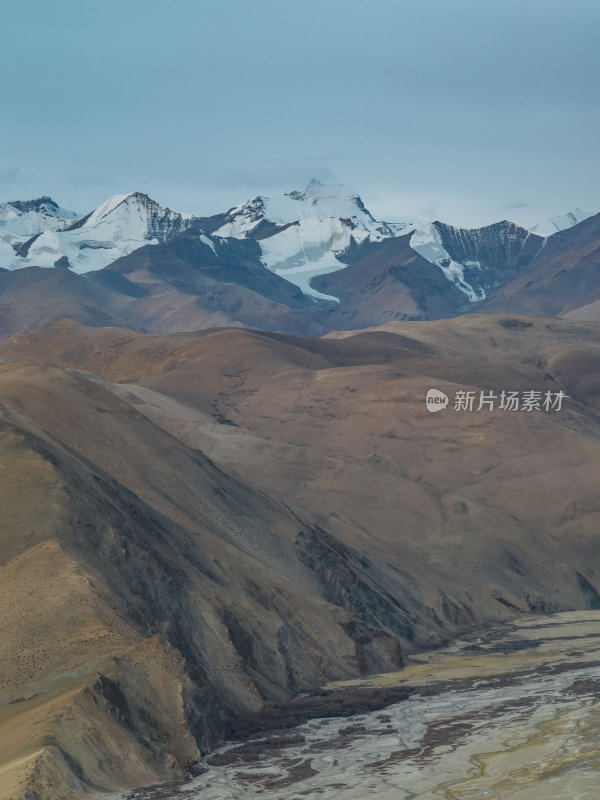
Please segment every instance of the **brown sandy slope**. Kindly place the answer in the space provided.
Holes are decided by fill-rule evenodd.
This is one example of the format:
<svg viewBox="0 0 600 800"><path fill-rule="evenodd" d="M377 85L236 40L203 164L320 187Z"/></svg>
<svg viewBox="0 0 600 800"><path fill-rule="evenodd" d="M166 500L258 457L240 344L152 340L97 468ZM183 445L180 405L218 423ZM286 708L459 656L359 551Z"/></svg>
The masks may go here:
<svg viewBox="0 0 600 800"><path fill-rule="evenodd" d="M439 643L456 632L521 613L599 607L598 547L600 450L599 326L541 317L472 316L432 323L392 323L375 330L308 339L238 329L149 336L125 330L88 328L68 320L2 344L0 357L13 361L0 367L2 498L1 549L3 629L0 686L1 773L8 798L26 784L44 787L43 799L77 796L77 782L110 788L179 775L197 751L213 745L238 715L337 677L393 667L400 653ZM453 394L456 389L563 389L570 395L562 412L426 412L423 397L432 385Z"/></svg>
<svg viewBox="0 0 600 800"><path fill-rule="evenodd" d="M594 299L600 296L600 291L593 294L592 296L593 300L590 302L562 314L566 319L579 320L585 322L600 322L600 299Z"/></svg>

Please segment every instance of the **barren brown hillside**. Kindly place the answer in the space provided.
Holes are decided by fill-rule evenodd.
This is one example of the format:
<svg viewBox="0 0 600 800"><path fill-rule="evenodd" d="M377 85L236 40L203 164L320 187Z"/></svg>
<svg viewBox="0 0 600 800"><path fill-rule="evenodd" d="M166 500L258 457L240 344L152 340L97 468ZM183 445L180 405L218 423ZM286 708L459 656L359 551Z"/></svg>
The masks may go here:
<svg viewBox="0 0 600 800"><path fill-rule="evenodd" d="M429 323L391 323L380 329L308 339L244 330L211 330L196 334L145 335L115 328L90 328L67 320L4 343L0 349L2 504L1 540L3 632L1 702L4 797L17 797L26 784L56 800L78 796L82 786L112 789L180 776L199 751L212 747L248 712L337 678L397 667L405 653L438 644L459 632L523 613L598 607L599 444L598 326L544 317L472 317ZM565 391L562 411L426 411L423 395L432 386L452 396L459 390Z"/></svg>

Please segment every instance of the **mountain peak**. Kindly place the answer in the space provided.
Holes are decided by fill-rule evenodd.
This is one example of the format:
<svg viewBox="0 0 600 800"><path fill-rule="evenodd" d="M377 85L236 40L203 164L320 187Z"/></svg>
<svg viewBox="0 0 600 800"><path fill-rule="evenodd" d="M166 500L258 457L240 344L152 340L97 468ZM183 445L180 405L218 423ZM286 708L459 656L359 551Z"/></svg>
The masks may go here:
<svg viewBox="0 0 600 800"><path fill-rule="evenodd" d="M8 201L8 204L22 213L35 212L62 219L75 219L78 215L74 212L61 208L58 203L48 196L41 196L41 197L29 200L20 200Z"/></svg>
<svg viewBox="0 0 600 800"><path fill-rule="evenodd" d="M548 236L576 225L594 215L598 212L587 211L576 207L574 210L558 216L548 218L529 229L539 235Z"/></svg>
<svg viewBox="0 0 600 800"><path fill-rule="evenodd" d="M292 191L283 195L298 200L304 200L309 198L315 201L323 199L349 199L354 200L359 199L359 195L344 184L326 184L316 179L311 179L304 189Z"/></svg>
<svg viewBox="0 0 600 800"><path fill-rule="evenodd" d="M122 194L116 194L109 197L104 203L99 206L91 213L86 221L87 224L93 224L104 217L115 209L129 198L134 196L140 193L132 192Z"/></svg>
<svg viewBox="0 0 600 800"><path fill-rule="evenodd" d="M7 266L14 268L31 265L47 267L65 266L80 274L100 269L121 257L146 244L162 242L182 232L199 221L191 215L178 213L163 207L141 191L113 195L86 216L65 222L64 218L52 219L46 209L55 209L50 213L56 216L58 206L48 198L20 204L22 208L33 209L35 203L42 210L38 213L23 213L18 206L6 206L7 212L15 217L0 240L0 257Z"/></svg>

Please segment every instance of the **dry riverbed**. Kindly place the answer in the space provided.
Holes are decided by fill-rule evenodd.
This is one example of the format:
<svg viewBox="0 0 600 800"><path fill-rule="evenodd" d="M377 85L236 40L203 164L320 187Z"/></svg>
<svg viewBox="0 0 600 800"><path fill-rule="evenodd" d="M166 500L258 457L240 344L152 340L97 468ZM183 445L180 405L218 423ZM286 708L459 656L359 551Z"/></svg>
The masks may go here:
<svg viewBox="0 0 600 800"><path fill-rule="evenodd" d="M462 640L449 647L413 658L403 671L328 686L325 693L298 698L287 716L279 709L248 722L248 740L227 745L203 759L195 768L196 777L185 782L135 790L119 800L238 800L255 796L265 800L358 800L370 796L386 800L540 800L588 800L600 796L600 610L526 618Z"/></svg>

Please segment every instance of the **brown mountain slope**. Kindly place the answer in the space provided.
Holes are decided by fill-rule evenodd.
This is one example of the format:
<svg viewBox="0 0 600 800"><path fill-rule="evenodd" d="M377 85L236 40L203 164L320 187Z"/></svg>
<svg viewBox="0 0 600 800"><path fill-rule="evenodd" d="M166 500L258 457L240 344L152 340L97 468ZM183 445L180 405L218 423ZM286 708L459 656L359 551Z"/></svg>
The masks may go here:
<svg viewBox="0 0 600 800"><path fill-rule="evenodd" d="M66 269L46 269L30 267L0 273L0 341L21 332L39 329L50 323L65 317L90 325L120 325L125 327L129 326L128 309L131 299L89 282Z"/></svg>
<svg viewBox="0 0 600 800"><path fill-rule="evenodd" d="M401 638L415 613L402 609L391 597L385 583L368 574L347 548L331 561L331 584L353 580L361 587L361 605L354 607L340 593L326 591L303 554L303 542L326 549L340 547L330 534L296 518L281 505L224 474L205 457L162 430L97 382L53 368L6 364L0 367L0 461L3 473L0 560L2 575L2 658L0 662L0 797L26 797L25 786L47 800L65 800L79 795L80 785L108 790L182 775L184 766L222 738L230 715L259 708L266 701L277 701L331 678L399 665Z"/></svg>
<svg viewBox="0 0 600 800"><path fill-rule="evenodd" d="M139 285L113 271L101 271L89 277L80 276L65 269L28 268L0 273L0 341L22 332L34 331L65 317L93 326L114 325L141 331L183 331L226 326L263 326L268 329L311 335L321 335L326 329L300 308L291 307L238 284L232 283L198 274L193 286L184 286L185 292L173 286L154 284L150 286L141 279Z"/></svg>
<svg viewBox="0 0 600 800"><path fill-rule="evenodd" d="M590 297L586 298L589 302L560 315L567 319L578 320L584 322L600 322L600 299L595 299L600 294L600 292L595 292L592 296L593 300Z"/></svg>
<svg viewBox="0 0 600 800"><path fill-rule="evenodd" d="M545 515L554 516L577 482L568 481L546 506L544 481L524 466L539 459L541 474L563 469L548 457L554 451L561 457L582 445L595 424L598 395L595 366L598 329L541 318L529 319L471 317L444 322L406 325L398 322L381 330L314 341L247 331L217 331L181 337L126 337L120 331L104 331L102 343L94 350L95 331L80 329L75 338L82 343L78 366L98 372L111 381L132 383L116 389L168 429L217 455L220 446L229 453L227 465L263 488L299 495L298 506L316 508L312 490L321 490L321 521L331 518L326 505L337 492L340 512L374 534L374 524L389 546L389 525L395 526L394 516L433 512L437 534L446 524L463 525L469 520L453 520L437 505L446 492L474 492L478 503L489 507L488 493L503 491L512 467L527 475L526 486L518 496L532 494L527 503L513 511L520 523L536 530ZM572 396L561 414L460 413L428 414L423 405L423 394L430 385L492 389L563 389ZM75 367L78 354L63 349L66 341L75 337L66 324L46 331L46 337L24 337L2 347L2 356L35 358L36 347L43 357ZM515 500L502 495L496 512L511 531L515 522L503 517ZM402 505L403 492L414 500L406 508ZM582 492L591 480L578 477ZM532 452L522 450L524 441L532 442ZM298 481L307 469L314 478ZM457 457L465 475L453 468ZM373 511L380 500L385 511ZM287 466L279 475L278 460ZM334 494L330 490L337 480L340 485ZM389 486L397 487L386 499Z"/></svg>
<svg viewBox="0 0 600 800"><path fill-rule="evenodd" d="M340 298L340 305L328 312L322 312L321 318L332 329L354 329L382 324L394 320L415 320L446 317L468 310L465 295L445 278L441 270L410 248L411 233L405 236L394 238L377 243L369 243L359 248L358 259L345 269L313 279L312 286L319 291Z"/></svg>
<svg viewBox="0 0 600 800"><path fill-rule="evenodd" d="M189 230L161 245L147 245L112 263L110 267L93 274L92 278L101 281L111 274L117 274L149 293L174 288L187 294L203 295L206 291L207 279L246 288L269 300L294 308L310 309L314 303L305 296L298 287L265 268L260 259L261 254L259 246L251 239L230 239L218 238L210 241L201 231Z"/></svg>
<svg viewBox="0 0 600 800"><path fill-rule="evenodd" d="M307 339L237 329L154 336L63 322L2 344L0 357L23 362L1 365L3 498L2 545L4 642L0 704L3 763L7 786L37 782L56 800L76 795L78 775L90 784L110 788L179 775L186 761L215 742L235 715L318 685L327 678L392 667L404 651L435 644L459 631L520 613L599 606L597 479L600 467L600 387L596 357L599 327L546 318L469 317L432 323L390 323L382 329ZM570 396L561 412L426 412L423 397L432 385L452 395L459 389L565 390ZM96 372L106 382L75 370Z"/></svg>

